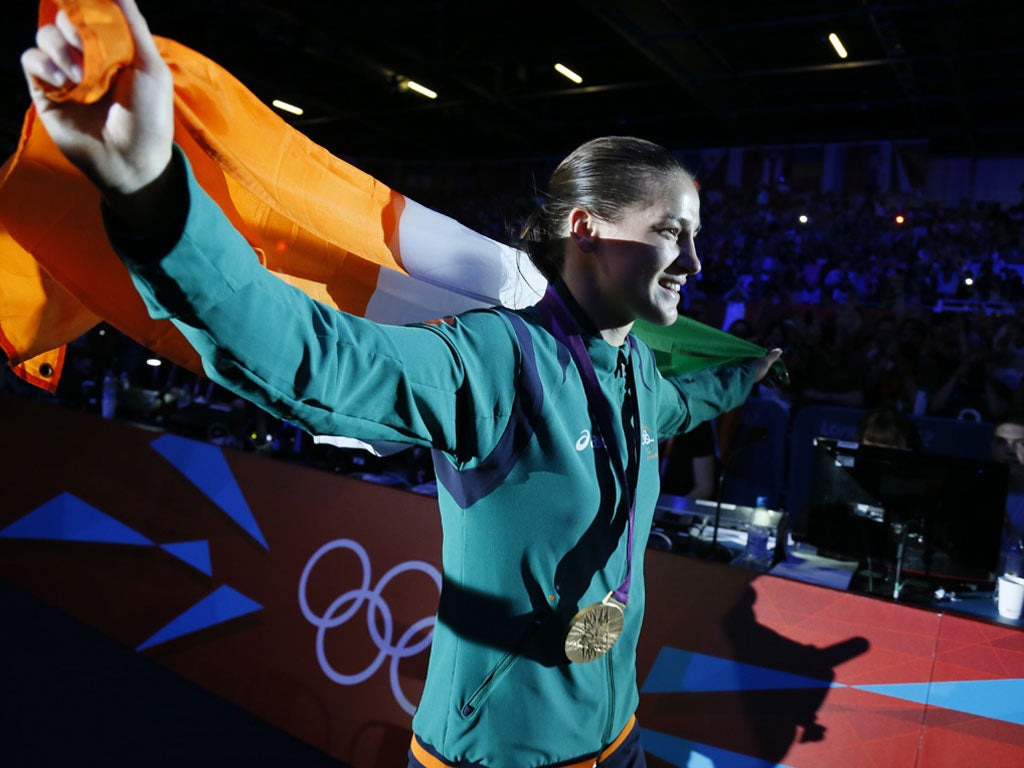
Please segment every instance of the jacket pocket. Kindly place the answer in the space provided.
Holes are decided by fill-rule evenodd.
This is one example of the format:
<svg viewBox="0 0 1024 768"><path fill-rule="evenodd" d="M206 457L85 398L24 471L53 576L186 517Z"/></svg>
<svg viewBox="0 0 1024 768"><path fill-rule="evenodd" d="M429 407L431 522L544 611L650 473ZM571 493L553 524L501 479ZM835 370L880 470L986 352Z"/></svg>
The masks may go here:
<svg viewBox="0 0 1024 768"><path fill-rule="evenodd" d="M465 717L471 717L483 704L501 680L515 664L520 657L517 651L513 650L506 653L491 670L480 685L461 708L461 714Z"/></svg>
<svg viewBox="0 0 1024 768"><path fill-rule="evenodd" d="M512 668L522 656L522 650L537 631L539 626L542 622L536 618L523 632L517 643L506 653L502 657L486 676L481 684L466 701L461 708L460 712L463 717L471 717L484 703L503 678Z"/></svg>

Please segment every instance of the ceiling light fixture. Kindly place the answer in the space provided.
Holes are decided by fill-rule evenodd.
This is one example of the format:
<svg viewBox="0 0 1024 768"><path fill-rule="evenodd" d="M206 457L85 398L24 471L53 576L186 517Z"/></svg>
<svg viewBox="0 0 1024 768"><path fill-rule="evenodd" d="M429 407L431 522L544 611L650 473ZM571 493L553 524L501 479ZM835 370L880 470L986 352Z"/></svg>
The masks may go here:
<svg viewBox="0 0 1024 768"><path fill-rule="evenodd" d="M286 102L276 99L272 101L272 105L279 110L296 115L301 115L305 112L303 109Z"/></svg>
<svg viewBox="0 0 1024 768"><path fill-rule="evenodd" d="M553 68L559 73L576 84L582 84L582 77L572 70L560 63L556 63Z"/></svg>
<svg viewBox="0 0 1024 768"><path fill-rule="evenodd" d="M435 91L412 80L405 80L399 85L404 89L413 91L430 99L435 99L439 96Z"/></svg>
<svg viewBox="0 0 1024 768"><path fill-rule="evenodd" d="M843 59L847 58L848 54L842 42L836 33L833 32L828 35L828 39L831 44L840 58Z"/></svg>

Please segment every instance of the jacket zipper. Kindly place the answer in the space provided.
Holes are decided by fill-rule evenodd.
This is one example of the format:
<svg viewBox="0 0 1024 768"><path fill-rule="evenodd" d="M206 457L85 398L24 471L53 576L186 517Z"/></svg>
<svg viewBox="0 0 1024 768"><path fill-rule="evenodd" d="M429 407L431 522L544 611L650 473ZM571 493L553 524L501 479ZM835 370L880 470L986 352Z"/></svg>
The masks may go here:
<svg viewBox="0 0 1024 768"><path fill-rule="evenodd" d="M609 652L606 656L606 669L608 676L608 680L607 684L609 705L605 728L602 739L602 747L594 758L593 768L598 768L601 755L607 747L612 742L612 736L611 732L614 723L615 701L614 676L612 652Z"/></svg>

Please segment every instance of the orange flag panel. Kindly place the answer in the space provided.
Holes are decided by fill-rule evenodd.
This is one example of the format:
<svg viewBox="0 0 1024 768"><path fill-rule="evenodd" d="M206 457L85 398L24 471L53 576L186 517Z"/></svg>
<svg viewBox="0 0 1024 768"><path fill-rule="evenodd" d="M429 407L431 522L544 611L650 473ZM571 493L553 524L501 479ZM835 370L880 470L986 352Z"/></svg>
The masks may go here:
<svg viewBox="0 0 1024 768"><path fill-rule="evenodd" d="M173 72L175 91L175 138L191 162L198 180L247 239L266 267L326 304L363 315L382 267L403 272L397 232L406 199L369 175L342 161L295 130L221 67L192 50L169 39L157 38L158 47ZM61 155L30 107L15 155L3 166L0 187L0 341L14 369L25 379L53 392L59 380L64 346L103 319L153 351L195 372L202 372L196 354L168 321L151 321L102 229L99 193ZM41 0L40 23L48 23L62 7L82 32L86 51L83 83L54 93L52 98L94 102L104 97L119 71L130 63L133 53L129 32L118 7L108 0Z"/></svg>

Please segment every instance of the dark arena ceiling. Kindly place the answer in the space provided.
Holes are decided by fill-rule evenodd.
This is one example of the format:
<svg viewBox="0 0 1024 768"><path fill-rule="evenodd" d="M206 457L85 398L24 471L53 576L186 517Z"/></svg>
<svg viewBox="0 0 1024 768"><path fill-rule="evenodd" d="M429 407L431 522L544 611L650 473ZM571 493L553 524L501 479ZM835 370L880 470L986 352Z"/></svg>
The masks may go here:
<svg viewBox="0 0 1024 768"><path fill-rule="evenodd" d="M602 134L636 134L678 149L895 140L928 140L932 153L974 156L1024 155L1024 3L957 0L902 2L762 0L588 0L402 1L296 0L138 0L154 32L191 46L224 66L266 102L280 98L306 110L302 117L285 116L295 127L339 156L445 161L561 155L585 139ZM12 149L27 102L17 55L33 39L35 0L6 0L2 43L3 141ZM401 87L408 78L439 93L433 101ZM576 86L553 70L558 61L585 78ZM840 60L826 38L836 31L850 53Z"/></svg>

